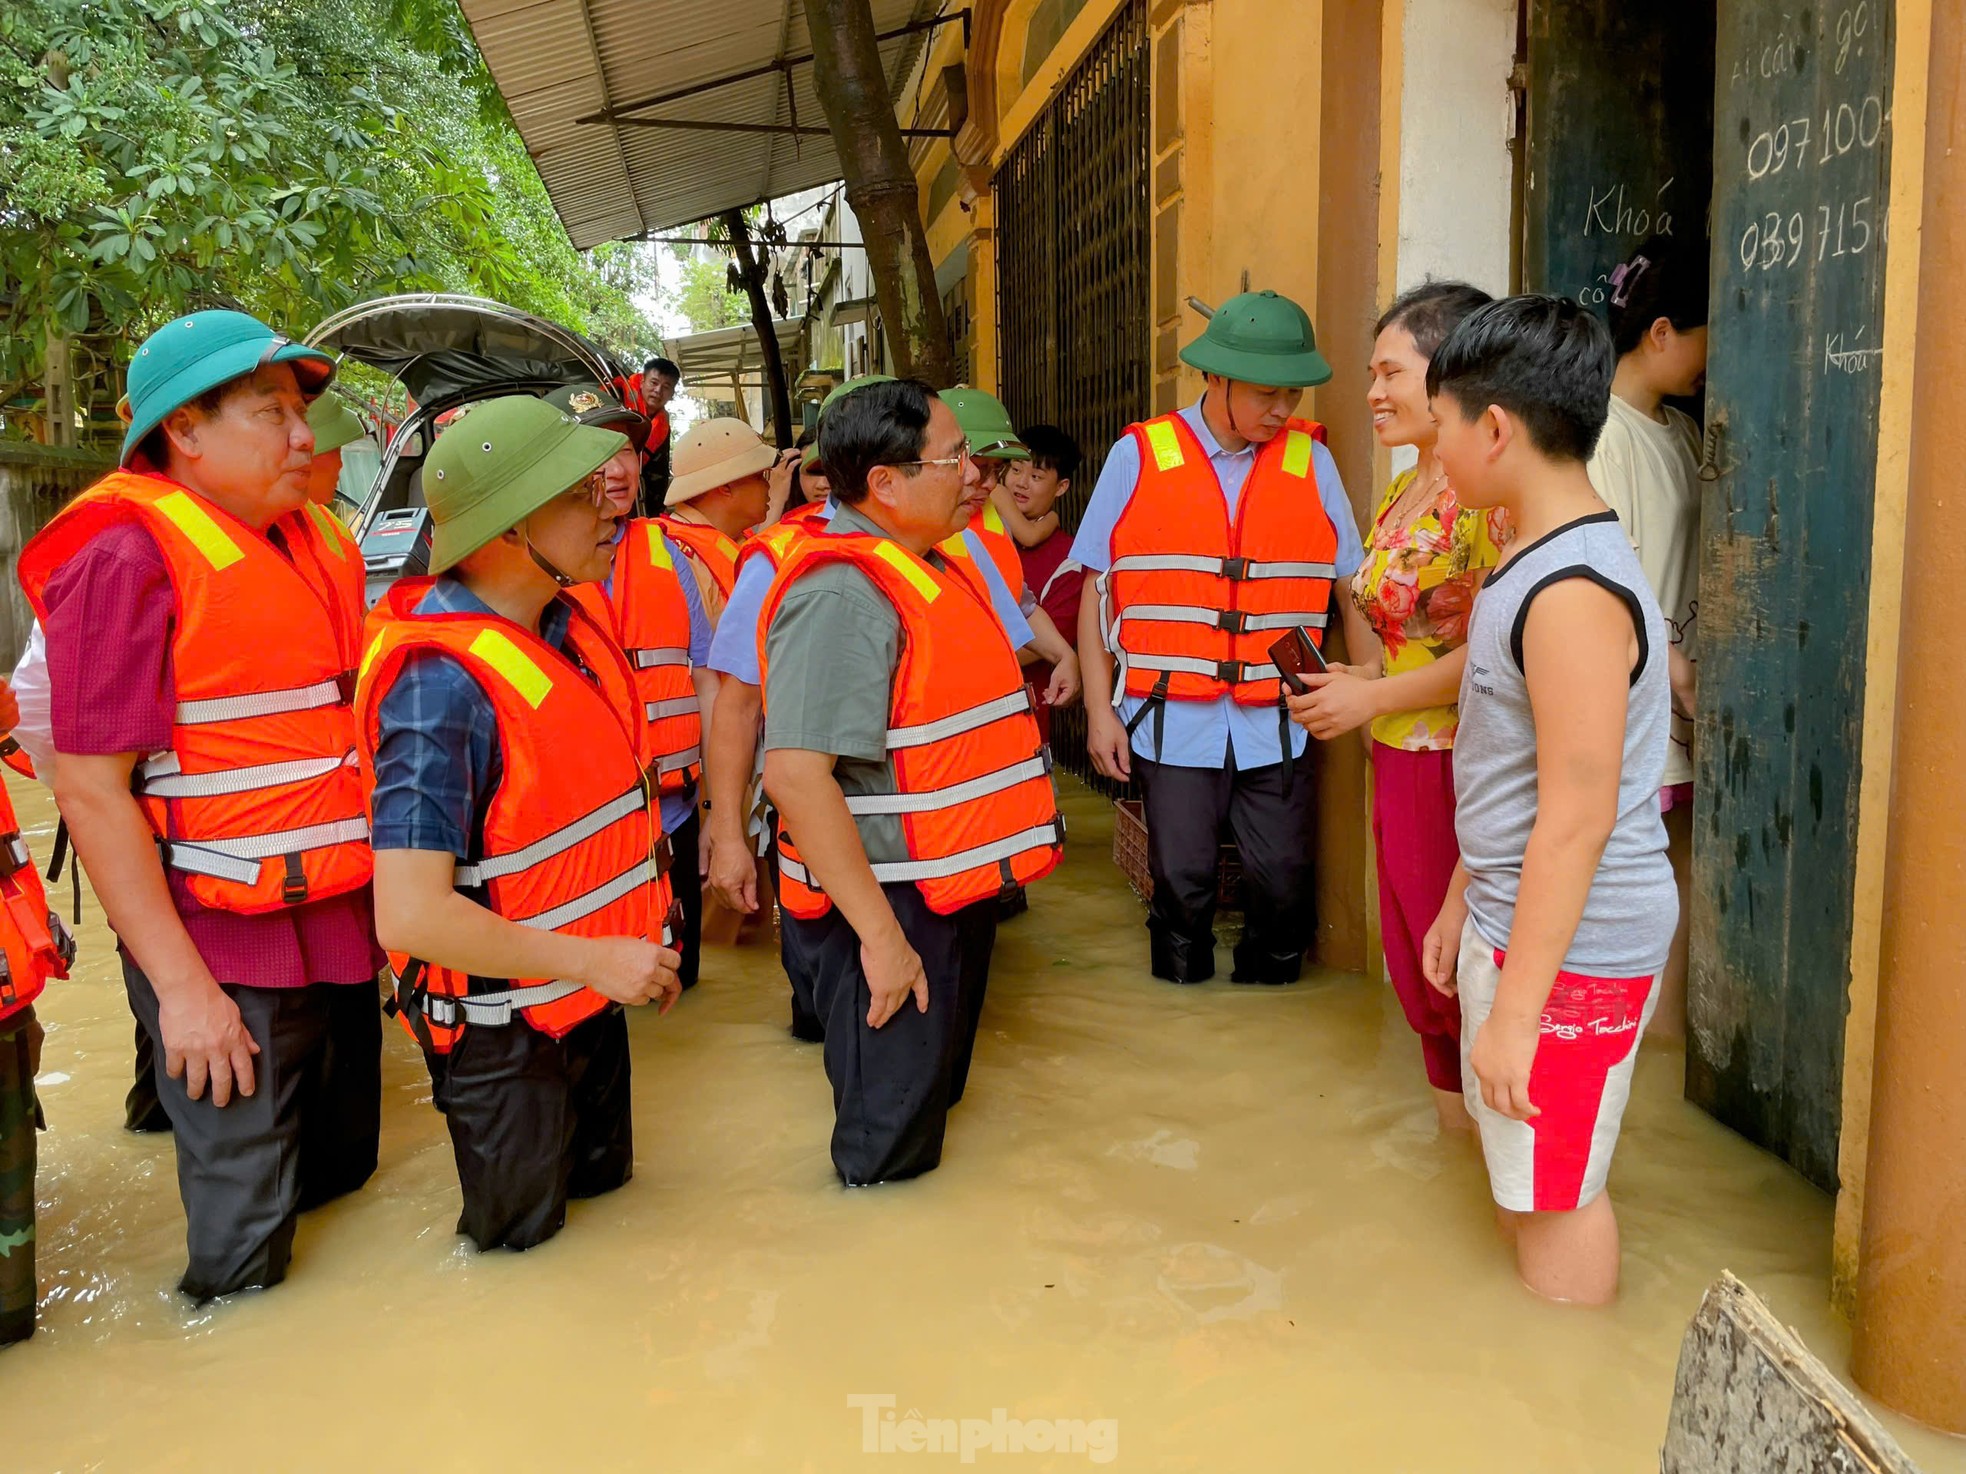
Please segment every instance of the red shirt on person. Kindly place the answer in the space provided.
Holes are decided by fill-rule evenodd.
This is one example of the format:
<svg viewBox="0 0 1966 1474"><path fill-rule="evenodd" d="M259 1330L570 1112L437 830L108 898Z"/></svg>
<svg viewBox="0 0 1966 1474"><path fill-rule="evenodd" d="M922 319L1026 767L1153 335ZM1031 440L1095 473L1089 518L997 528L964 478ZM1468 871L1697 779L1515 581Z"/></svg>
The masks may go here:
<svg viewBox="0 0 1966 1474"><path fill-rule="evenodd" d="M1018 547L1026 585L1067 642L1076 647L1084 568L1070 558L1073 536L1061 527L1035 547ZM1041 698L1055 667L1049 662L1039 662L1026 669ZM1040 701L1039 717L1045 740L1049 741L1049 708Z"/></svg>

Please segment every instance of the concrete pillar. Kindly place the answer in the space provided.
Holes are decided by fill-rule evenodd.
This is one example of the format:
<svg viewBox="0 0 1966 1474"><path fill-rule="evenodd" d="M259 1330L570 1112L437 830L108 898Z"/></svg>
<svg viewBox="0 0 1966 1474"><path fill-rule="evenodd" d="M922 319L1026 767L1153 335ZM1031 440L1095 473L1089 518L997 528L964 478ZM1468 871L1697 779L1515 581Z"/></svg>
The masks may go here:
<svg viewBox="0 0 1966 1474"><path fill-rule="evenodd" d="M1932 1426L1966 1435L1966 825L1966 768L1958 760L1956 728L1966 705L1966 674L1948 623L1966 579L1966 547L1956 535L1959 466L1966 463L1966 423L1954 403L1966 365L1966 148L1966 0L1937 0L1932 9L1916 371L1906 526L1896 754L1888 835L1871 1122L1853 1344L1853 1372L1860 1386L1889 1407Z"/></svg>

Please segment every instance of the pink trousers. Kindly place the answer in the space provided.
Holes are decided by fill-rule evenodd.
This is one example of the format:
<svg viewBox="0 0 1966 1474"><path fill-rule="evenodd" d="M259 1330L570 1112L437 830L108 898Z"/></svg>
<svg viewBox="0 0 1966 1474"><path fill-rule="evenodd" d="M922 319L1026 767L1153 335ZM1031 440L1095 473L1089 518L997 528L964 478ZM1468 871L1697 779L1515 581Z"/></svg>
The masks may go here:
<svg viewBox="0 0 1966 1474"><path fill-rule="evenodd" d="M1437 991L1424 979L1422 947L1428 930L1436 919L1459 856L1454 827L1455 806L1452 751L1407 751L1376 743L1372 747L1373 815L1383 952L1390 981L1410 1025L1420 1037L1428 1081L1435 1089L1459 1093L1462 1087L1459 1038L1461 1023L1458 1000Z"/></svg>

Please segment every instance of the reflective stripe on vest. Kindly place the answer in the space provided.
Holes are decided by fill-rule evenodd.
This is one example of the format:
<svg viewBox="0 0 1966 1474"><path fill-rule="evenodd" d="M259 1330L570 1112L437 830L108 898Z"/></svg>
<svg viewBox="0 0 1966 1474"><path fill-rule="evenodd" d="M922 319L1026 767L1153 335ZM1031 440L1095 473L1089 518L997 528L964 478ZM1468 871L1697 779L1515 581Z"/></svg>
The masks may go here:
<svg viewBox="0 0 1966 1474"><path fill-rule="evenodd" d="M1162 555L1130 555L1116 559L1108 569L1109 573L1138 572L1194 572L1241 581L1272 578L1335 578L1335 566L1329 563L1254 560L1166 554Z"/></svg>
<svg viewBox="0 0 1966 1474"><path fill-rule="evenodd" d="M203 725L319 709L343 704L351 694L344 679L331 679L301 687L178 703L174 716L175 724L181 726Z"/></svg>
<svg viewBox="0 0 1966 1474"><path fill-rule="evenodd" d="M671 647L655 648L629 648L625 650L637 670L644 670L664 667L687 666L691 663L687 648Z"/></svg>
<svg viewBox="0 0 1966 1474"><path fill-rule="evenodd" d="M138 791L146 797L173 799L230 794L283 786L323 777L341 767L358 767L358 755L352 747L342 758L307 759L242 767L189 775L183 774L176 752L168 752L139 764L137 772L141 781Z"/></svg>
<svg viewBox="0 0 1966 1474"><path fill-rule="evenodd" d="M169 866L180 871L249 885L258 879L262 860L317 851L338 844L367 840L369 833L368 820L361 818L237 838L159 841Z"/></svg>
<svg viewBox="0 0 1966 1474"><path fill-rule="evenodd" d="M1061 820L1055 820L990 843L934 859L873 863L870 868L877 879L884 883L914 883L957 875L969 870L999 862L1035 849L1063 845L1065 838L1064 826ZM778 862L782 872L815 891L823 890L800 861L781 853Z"/></svg>
<svg viewBox="0 0 1966 1474"><path fill-rule="evenodd" d="M886 745L889 751L917 747L959 735L1021 712L1032 711L1030 696L1024 691L1020 690L936 720L887 730Z"/></svg>
<svg viewBox="0 0 1966 1474"><path fill-rule="evenodd" d="M638 785L569 824L519 850L454 867L453 886L459 889L475 889L492 879L520 873L558 855L644 807L647 796Z"/></svg>
<svg viewBox="0 0 1966 1474"><path fill-rule="evenodd" d="M1135 604L1121 611L1120 619L1196 624L1232 632L1278 630L1294 627L1325 629L1328 617L1324 612L1288 612L1268 614L1250 614L1244 611L1225 611L1185 605L1161 605Z"/></svg>
<svg viewBox="0 0 1966 1474"><path fill-rule="evenodd" d="M693 695L688 697L645 703L644 711L646 720L652 722L672 717L700 713L700 701Z"/></svg>
<svg viewBox="0 0 1966 1474"><path fill-rule="evenodd" d="M938 789L899 794L853 796L846 799L847 808L853 815L894 815L926 812L947 808L1000 792L1028 779L1046 776L1051 772L1051 763L1041 755L964 782Z"/></svg>

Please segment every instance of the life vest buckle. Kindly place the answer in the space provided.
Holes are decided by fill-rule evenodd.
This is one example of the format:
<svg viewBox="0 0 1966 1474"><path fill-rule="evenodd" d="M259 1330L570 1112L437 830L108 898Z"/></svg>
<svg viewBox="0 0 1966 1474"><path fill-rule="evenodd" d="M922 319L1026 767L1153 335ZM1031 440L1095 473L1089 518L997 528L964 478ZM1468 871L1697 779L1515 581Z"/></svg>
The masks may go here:
<svg viewBox="0 0 1966 1474"><path fill-rule="evenodd" d="M1242 683L1246 678L1244 673L1249 663L1239 660L1217 662L1216 678L1232 685Z"/></svg>
<svg viewBox="0 0 1966 1474"><path fill-rule="evenodd" d="M336 674L334 681L337 692L337 706L352 707L355 701L358 678L358 672L354 670L346 670Z"/></svg>
<svg viewBox="0 0 1966 1474"><path fill-rule="evenodd" d="M1216 621L1217 629L1240 636L1248 631L1247 621L1252 617L1249 611L1235 610L1219 611Z"/></svg>
<svg viewBox="0 0 1966 1474"><path fill-rule="evenodd" d="M0 1006L11 1008L18 1002L12 967L4 953L0 953Z"/></svg>
<svg viewBox="0 0 1966 1474"><path fill-rule="evenodd" d="M281 897L283 905L298 906L308 900L309 888L299 853L290 853L282 857L285 865Z"/></svg>
<svg viewBox="0 0 1966 1474"><path fill-rule="evenodd" d="M674 947L680 949L685 922L685 912L681 899L673 897L663 920L663 929L674 938Z"/></svg>
<svg viewBox="0 0 1966 1474"><path fill-rule="evenodd" d="M1222 560L1222 576L1232 581L1239 582L1247 580L1251 560L1245 557L1230 557Z"/></svg>
<svg viewBox="0 0 1966 1474"><path fill-rule="evenodd" d="M9 878L31 865L31 855L19 831L15 830L0 836L0 878Z"/></svg>
<svg viewBox="0 0 1966 1474"><path fill-rule="evenodd" d="M49 908L48 915L48 925L50 936L64 972L74 964L79 953L79 944L73 932L56 912Z"/></svg>

